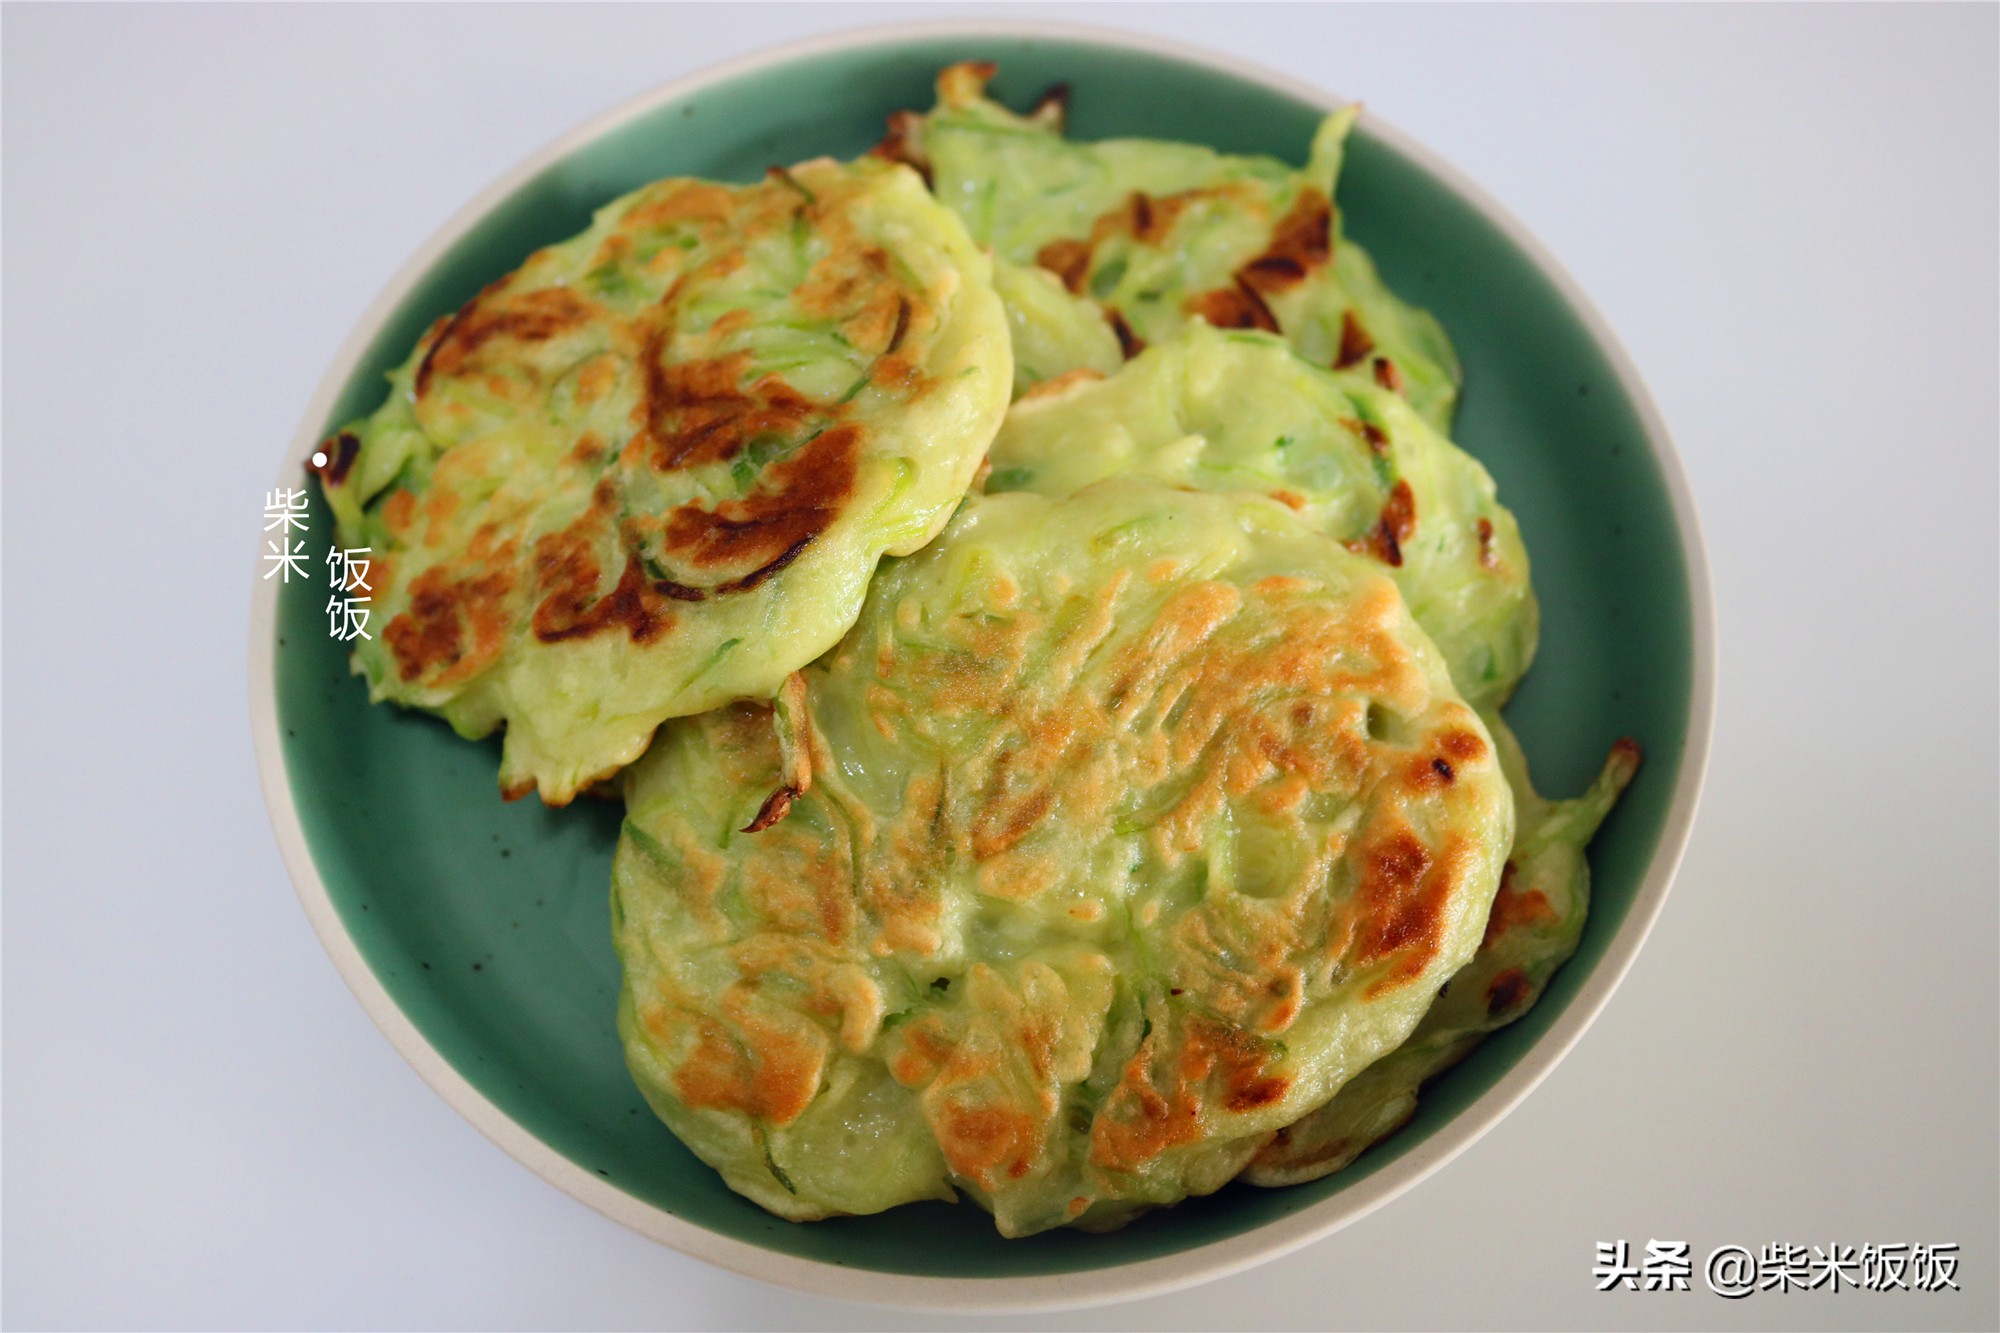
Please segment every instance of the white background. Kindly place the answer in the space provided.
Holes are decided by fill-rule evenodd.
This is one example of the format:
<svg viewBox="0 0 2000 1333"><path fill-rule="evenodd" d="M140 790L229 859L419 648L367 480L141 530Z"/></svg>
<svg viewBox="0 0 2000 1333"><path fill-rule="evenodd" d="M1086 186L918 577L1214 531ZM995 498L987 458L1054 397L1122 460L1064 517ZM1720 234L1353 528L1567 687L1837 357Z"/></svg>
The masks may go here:
<svg viewBox="0 0 2000 1333"><path fill-rule="evenodd" d="M5 1322L12 1327L755 1327L1994 1326L1996 1313L1996 877L1997 441L1996 8L1150 7L1024 11L1176 35L1360 98L1482 181L1564 260L1625 339L1678 435L1712 550L1722 663L1715 759L1690 852L1664 916L1627 982L1583 1043L1522 1108L1438 1177L1345 1231L1265 1268L1173 1297L1038 1320L952 1320L822 1302L721 1273L623 1231L516 1166L431 1094L368 1023L307 930L266 828L248 737L244 650L259 501L315 382L367 302L433 228L517 159L581 120L655 84L777 41L938 8L35 8L4 13ZM1589 1276L1595 1240L1719 1243L1958 1241L1964 1295L1598 1295Z"/></svg>

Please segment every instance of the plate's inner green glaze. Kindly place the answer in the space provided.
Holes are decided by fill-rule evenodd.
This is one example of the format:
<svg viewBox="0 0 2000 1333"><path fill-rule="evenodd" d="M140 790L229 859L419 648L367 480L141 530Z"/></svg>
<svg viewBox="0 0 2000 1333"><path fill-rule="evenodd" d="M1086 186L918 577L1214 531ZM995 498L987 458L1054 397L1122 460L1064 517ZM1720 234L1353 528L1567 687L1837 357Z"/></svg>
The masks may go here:
<svg viewBox="0 0 2000 1333"><path fill-rule="evenodd" d="M1342 1174L1284 1191L1234 1185L1104 1236L1065 1232L1003 1241L983 1210L932 1203L804 1226L779 1221L730 1191L650 1114L628 1078L613 1025L618 980L607 898L620 809L586 799L563 811L501 802L494 783L499 743L466 744L435 719L367 705L365 688L327 633L324 585L294 581L280 593L276 684L279 720L295 801L322 880L357 946L390 994L441 1055L506 1114L582 1168L679 1217L748 1242L827 1262L912 1274L989 1277L1064 1272L1156 1258L1236 1234L1329 1197L1410 1151L1491 1087L1563 1012L1625 918L1661 835L1680 768L1690 706L1692 633L1686 570L1668 495L1634 407L1578 316L1524 254L1445 185L1368 134L1365 119L1349 150L1338 202L1396 293L1440 317L1464 361L1466 385L1456 439L1490 468L1527 541L1544 618L1541 653L1508 711L1547 794L1575 794L1620 734L1637 738L1647 756L1639 776L1591 848L1594 912L1580 949L1536 1008L1429 1089L1413 1122ZM1302 159L1321 110L1213 69L1071 40L934 38L806 57L658 107L555 164L514 192L425 275L383 328L325 424L329 428L375 407L385 374L436 315L452 310L536 247L580 230L597 204L670 173L749 181L773 164L867 149L892 109L929 106L936 69L956 59L997 60L996 95L1019 107L1059 80L1072 84L1071 129L1076 136L1143 135ZM323 506L315 509L308 549L318 563L333 526ZM1329 68L1328 81L1356 93L1357 76Z"/></svg>

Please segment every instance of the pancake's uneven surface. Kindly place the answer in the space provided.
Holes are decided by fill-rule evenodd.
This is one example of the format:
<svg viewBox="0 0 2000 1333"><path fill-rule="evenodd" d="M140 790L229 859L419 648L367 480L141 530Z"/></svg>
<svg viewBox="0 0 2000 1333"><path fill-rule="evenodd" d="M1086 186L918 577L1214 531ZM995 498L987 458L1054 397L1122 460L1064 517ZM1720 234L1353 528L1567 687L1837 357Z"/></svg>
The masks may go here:
<svg viewBox="0 0 2000 1333"><path fill-rule="evenodd" d="M1584 849L1637 770L1640 749L1629 740L1615 744L1598 778L1580 798L1551 802L1534 793L1519 744L1500 718L1486 717L1515 799L1518 831L1477 953L1450 981L1407 1041L1344 1086L1333 1100L1282 1131L1256 1155L1242 1176L1254 1184L1276 1186L1304 1183L1337 1171L1406 1122L1415 1110L1421 1084L1466 1057L1486 1035L1522 1016L1536 1003L1556 969L1576 950L1587 914L1590 876Z"/></svg>
<svg viewBox="0 0 2000 1333"><path fill-rule="evenodd" d="M1196 322L1103 379L1086 372L1041 387L1012 407L993 446L986 490L1066 494L1109 476L1128 472L1202 490L1247 490L1269 495L1299 512L1307 524L1377 561L1399 585L1416 619L1443 652L1455 684L1478 707L1503 702L1533 658L1539 619L1515 517L1496 499L1493 481L1480 464L1426 425L1405 401L1358 373L1318 370L1270 334L1215 330Z"/></svg>
<svg viewBox="0 0 2000 1333"><path fill-rule="evenodd" d="M1003 1233L1118 1225L1140 1208L1218 1189L1271 1138L1401 1041L1477 944L1512 832L1512 804L1488 735L1378 565L1340 550L1279 504L1257 496L1195 494L1122 478L1057 501L1034 495L975 496L932 547L882 569L854 630L767 707L739 705L670 724L627 780L629 813L614 872L614 934L627 972L619 1022L636 1080L667 1123L742 1194L797 1220L964 1192L991 1208Z"/></svg>
<svg viewBox="0 0 2000 1333"><path fill-rule="evenodd" d="M1345 140L1358 109L1346 107L1323 124L1303 170L1269 157L1231 156L1201 146L1140 138L1077 142L1063 134L1064 101L1054 97L1023 117L984 96L992 65L962 64L947 68L938 78L938 106L928 114L898 113L878 153L920 167L937 193L1001 259L1047 269L1074 294L1094 303L1128 354L1168 337L1196 316L1217 327L1261 329L1280 333L1314 364L1356 369L1401 392L1435 428L1448 430L1457 393L1458 368L1448 340L1433 318L1390 294L1364 250L1342 234L1333 197ZM1050 376L1092 361L1056 365L1030 359L1029 368ZM1072 322L1094 323L1087 312L1067 312Z"/></svg>
<svg viewBox="0 0 2000 1333"><path fill-rule="evenodd" d="M439 712L467 737L506 725L502 788L559 804L638 757L659 721L744 697L768 697L789 673L829 648L853 621L879 556L913 551L937 532L966 487L1008 400L1012 371L1007 330L986 259L910 170L874 159L847 166L819 159L745 187L673 178L607 204L584 234L543 250L430 330L393 379L387 404L326 442L322 478L344 546L372 548L372 635L354 654L374 697Z"/></svg>

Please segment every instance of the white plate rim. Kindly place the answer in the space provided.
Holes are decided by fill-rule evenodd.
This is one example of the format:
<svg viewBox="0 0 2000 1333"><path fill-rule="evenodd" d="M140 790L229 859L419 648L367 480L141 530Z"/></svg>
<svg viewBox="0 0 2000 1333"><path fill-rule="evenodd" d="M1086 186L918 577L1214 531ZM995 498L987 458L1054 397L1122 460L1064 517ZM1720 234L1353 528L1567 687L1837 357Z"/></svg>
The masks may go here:
<svg viewBox="0 0 2000 1333"><path fill-rule="evenodd" d="M1446 183L1528 256L1581 319L1634 405L1670 497L1686 568L1693 633L1689 721L1680 772L1655 854L1623 924L1564 1012L1496 1084L1414 1150L1330 1198L1241 1234L1161 1258L1060 1274L987 1278L919 1276L848 1267L773 1251L714 1232L635 1198L567 1159L523 1128L454 1069L395 1004L346 931L314 863L297 814L279 738L275 689L276 582L255 575L250 623L249 682L253 746L275 839L304 910L341 977L383 1034L433 1090L500 1148L562 1191L653 1240L733 1272L807 1293L869 1303L948 1312L1022 1313L1073 1309L1156 1296L1240 1272L1327 1236L1406 1192L1476 1142L1533 1090L1580 1039L1624 977L1661 911L1684 854L1703 788L1712 741L1716 668L1714 611L1705 543L1684 468L1658 406L1616 334L1572 277L1526 228L1469 178L1416 140L1370 113L1368 131ZM1074 23L970 18L881 24L829 33L760 50L651 89L567 132L501 176L431 235L367 308L316 389L278 475L289 486L317 444L322 423L378 331L425 272L500 201L552 162L661 105L762 68L814 55L929 38L1056 38L1136 50L1216 69L1331 111L1342 99L1265 67L1155 35Z"/></svg>

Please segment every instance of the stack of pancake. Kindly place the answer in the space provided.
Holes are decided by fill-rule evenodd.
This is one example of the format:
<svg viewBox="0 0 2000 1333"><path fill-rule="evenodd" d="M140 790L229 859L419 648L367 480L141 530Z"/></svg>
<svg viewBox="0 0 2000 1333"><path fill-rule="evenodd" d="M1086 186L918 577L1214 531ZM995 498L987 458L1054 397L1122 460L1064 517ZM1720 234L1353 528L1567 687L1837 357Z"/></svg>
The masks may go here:
<svg viewBox="0 0 2000 1333"><path fill-rule="evenodd" d="M540 251L425 333L378 411L327 441L321 477L345 546L372 548L378 634L353 657L374 698L437 712L467 738L505 728L501 790L561 805L588 791L628 805L612 886L615 941L626 970L618 1020L634 1079L665 1123L742 1194L796 1221L969 1195L1011 1236L1067 1225L1099 1230L1236 1179L1285 1185L1334 1172L1408 1118L1422 1083L1530 1006L1578 940L1588 897L1584 847L1637 765L1627 741L1578 800L1541 799L1498 712L1534 657L1538 616L1520 531L1483 467L1448 439L1460 373L1443 330L1394 296L1341 226L1333 194L1352 109L1327 119L1304 168L1180 143L1067 138L1060 92L1020 115L986 97L989 65L944 70L933 111L899 113L872 155L802 163L749 185L666 179L605 205L584 234Z"/></svg>

